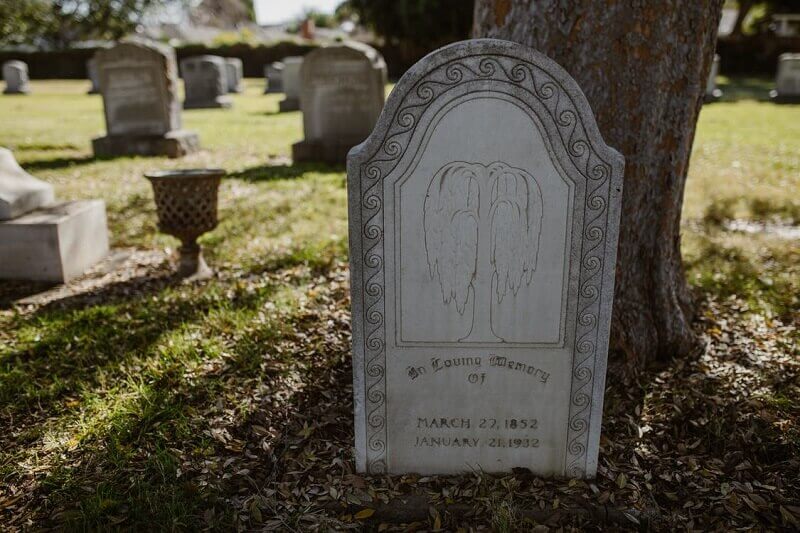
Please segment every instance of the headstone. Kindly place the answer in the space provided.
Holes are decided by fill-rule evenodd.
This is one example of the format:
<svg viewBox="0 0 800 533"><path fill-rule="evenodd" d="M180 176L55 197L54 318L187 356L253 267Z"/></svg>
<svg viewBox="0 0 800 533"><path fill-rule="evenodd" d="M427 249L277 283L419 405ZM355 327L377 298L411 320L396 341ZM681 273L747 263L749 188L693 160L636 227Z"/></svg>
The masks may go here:
<svg viewBox="0 0 800 533"><path fill-rule="evenodd" d="M88 94L96 94L100 93L99 80L97 69L97 60L94 58L90 58L86 63L87 74L91 84Z"/></svg>
<svg viewBox="0 0 800 533"><path fill-rule="evenodd" d="M28 212L54 202L54 192L52 186L30 175L19 166L10 150L0 147L0 221L16 218Z"/></svg>
<svg viewBox="0 0 800 533"><path fill-rule="evenodd" d="M16 279L63 282L81 274L92 265L107 255L109 250L105 206L101 200L54 203L53 190L51 186L27 174L17 163L9 150L0 147L0 259L0 279Z"/></svg>
<svg viewBox="0 0 800 533"><path fill-rule="evenodd" d="M238 58L225 58L227 73L227 91L233 93L238 93L242 92L243 66L242 60Z"/></svg>
<svg viewBox="0 0 800 533"><path fill-rule="evenodd" d="M165 155L171 157L179 157L199 150L199 139L196 133L181 129L180 105L177 98L178 84L175 54L172 48L153 42L136 39L130 39L96 53L97 66L104 106L107 136L93 139L94 152L96 156L140 155Z"/></svg>
<svg viewBox="0 0 800 533"><path fill-rule="evenodd" d="M231 108L232 102L228 94L228 76L226 60L219 56L203 55L183 59L180 64L181 70L183 75L185 92L184 109L209 108Z"/></svg>
<svg viewBox="0 0 800 533"><path fill-rule="evenodd" d="M334 163L345 163L349 149L361 142L370 134L384 105L387 76L386 65L382 57L375 49L360 43L342 43L316 49L305 57L301 71L301 108L303 112L304 140L293 145L293 157L295 161L318 161Z"/></svg>
<svg viewBox="0 0 800 533"><path fill-rule="evenodd" d="M771 95L774 100L779 103L800 103L800 54L794 53L786 53L779 56L776 80L776 90L772 91Z"/></svg>
<svg viewBox="0 0 800 533"><path fill-rule="evenodd" d="M775 35L779 37L790 38L800 35L800 14L776 14L772 16L774 31Z"/></svg>
<svg viewBox="0 0 800 533"><path fill-rule="evenodd" d="M705 102L711 102L719 100L722 96L722 91L717 86L716 79L719 74L720 66L720 58L719 54L715 54L713 60L711 68L707 80L704 98Z"/></svg>
<svg viewBox="0 0 800 533"><path fill-rule="evenodd" d="M266 84L264 94L273 93L278 93L283 92L283 81L282 81L284 65L282 62L274 62L264 67L265 82Z"/></svg>
<svg viewBox="0 0 800 533"><path fill-rule="evenodd" d="M485 39L458 43L433 52L410 69L396 85L372 134L348 155L356 463L359 472L445 474L469 471L506 472L520 466L542 476L594 477L597 466L621 199L624 158L604 143L583 92L562 67L533 49L511 42Z"/></svg>
<svg viewBox="0 0 800 533"><path fill-rule="evenodd" d="M282 77L285 99L279 102L279 108L280 112L295 111L300 109L300 72L303 62L303 57L288 57L283 60L284 67Z"/></svg>
<svg viewBox="0 0 800 533"><path fill-rule="evenodd" d="M16 60L11 60L4 63L2 69L3 76L6 86L3 94L26 94L30 92L29 83L28 67L24 62Z"/></svg>

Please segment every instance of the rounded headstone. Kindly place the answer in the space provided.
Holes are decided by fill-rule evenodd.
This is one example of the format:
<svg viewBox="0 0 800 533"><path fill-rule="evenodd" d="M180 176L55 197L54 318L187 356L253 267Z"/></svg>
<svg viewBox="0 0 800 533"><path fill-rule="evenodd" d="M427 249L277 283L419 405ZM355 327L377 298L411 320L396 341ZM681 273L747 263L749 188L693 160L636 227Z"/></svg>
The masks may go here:
<svg viewBox="0 0 800 533"><path fill-rule="evenodd" d="M712 63L708 78L707 79L704 98L705 102L712 102L718 100L722 97L722 91L717 88L716 79L718 77L720 70L720 65L721 59L719 54L715 54Z"/></svg>
<svg viewBox="0 0 800 533"><path fill-rule="evenodd" d="M11 60L5 62L2 67L2 73L6 86L4 90L4 94L26 94L30 92L29 82L28 67L26 63L18 60Z"/></svg>
<svg viewBox="0 0 800 533"><path fill-rule="evenodd" d="M265 83L265 94L272 93L278 93L283 92L283 72L284 66L282 62L274 62L268 65L265 65L264 69Z"/></svg>
<svg viewBox="0 0 800 533"><path fill-rule="evenodd" d="M183 59L180 64L185 86L185 100L183 105L184 109L209 108L226 108L231 106L230 97L227 96L228 90L228 83L227 64L225 58L212 55L202 55Z"/></svg>
<svg viewBox="0 0 800 533"><path fill-rule="evenodd" d="M293 146L294 161L309 161L344 162L348 151L367 137L372 130L384 106L387 77L386 65L381 55L373 48L363 44L350 42L330 45L316 49L305 56L301 69L300 102L303 115L305 140Z"/></svg>
<svg viewBox="0 0 800 533"><path fill-rule="evenodd" d="M123 41L112 47L98 51L95 56L104 107L108 135L148 135L159 136L181 128L180 105L177 99L177 66L174 50L170 47L150 41L133 39Z"/></svg>
<svg viewBox="0 0 800 533"><path fill-rule="evenodd" d="M480 39L457 43L433 52L410 68L395 87L370 137L351 150L347 160L352 311L356 467L359 472L439 474L470 472L507 472L523 467L540 476L594 477L597 470L622 192L624 158L604 143L586 97L574 79L560 65L529 47L507 41Z"/></svg>
<svg viewBox="0 0 800 533"><path fill-rule="evenodd" d="M100 93L99 79L97 69L97 60L93 57L86 62L86 66L87 74L91 84L88 94L96 94Z"/></svg>
<svg viewBox="0 0 800 533"><path fill-rule="evenodd" d="M779 58L776 79L776 88L778 96L784 98L791 98L800 100L800 54L796 53L781 54Z"/></svg>
<svg viewBox="0 0 800 533"><path fill-rule="evenodd" d="M284 66L282 75L283 87L285 98L279 103L280 111L295 111L300 109L300 72L304 60L302 56L291 56L284 58L283 62Z"/></svg>
<svg viewBox="0 0 800 533"><path fill-rule="evenodd" d="M242 90L243 68L243 63L241 59L237 58L225 58L227 79L227 91L233 93L240 93Z"/></svg>

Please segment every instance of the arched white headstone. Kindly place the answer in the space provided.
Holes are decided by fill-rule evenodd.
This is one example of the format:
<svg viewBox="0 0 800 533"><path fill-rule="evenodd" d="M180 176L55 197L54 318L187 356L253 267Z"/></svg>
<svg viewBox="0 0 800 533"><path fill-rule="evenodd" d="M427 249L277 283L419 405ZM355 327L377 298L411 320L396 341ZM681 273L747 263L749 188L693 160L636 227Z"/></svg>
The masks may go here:
<svg viewBox="0 0 800 533"><path fill-rule="evenodd" d="M585 97L575 81L557 64L530 48L499 40L472 40L441 48L414 65L394 88L371 136L348 155L356 447L357 469L365 473L453 473L477 469L493 473L523 466L541 475L592 477L596 473L612 299L624 159L603 142Z"/></svg>

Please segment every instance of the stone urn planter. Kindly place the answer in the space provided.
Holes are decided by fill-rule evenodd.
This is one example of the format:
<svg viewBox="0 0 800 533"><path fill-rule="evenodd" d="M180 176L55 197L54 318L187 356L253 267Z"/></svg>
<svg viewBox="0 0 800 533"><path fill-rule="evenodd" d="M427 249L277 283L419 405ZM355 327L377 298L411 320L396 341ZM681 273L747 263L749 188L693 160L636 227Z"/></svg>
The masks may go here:
<svg viewBox="0 0 800 533"><path fill-rule="evenodd" d="M205 279L211 276L212 272L205 262L197 239L203 234L214 229L217 225L218 188L225 171L221 169L183 169L177 170L151 172L144 175L152 184L159 221L158 226L161 232L177 237L181 242L178 275L189 279Z"/></svg>

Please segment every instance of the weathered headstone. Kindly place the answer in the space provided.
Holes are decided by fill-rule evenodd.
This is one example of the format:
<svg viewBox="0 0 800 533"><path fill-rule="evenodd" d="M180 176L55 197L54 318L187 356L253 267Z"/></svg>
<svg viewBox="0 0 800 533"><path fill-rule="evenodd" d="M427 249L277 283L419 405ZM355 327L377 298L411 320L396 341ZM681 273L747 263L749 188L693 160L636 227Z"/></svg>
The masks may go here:
<svg viewBox="0 0 800 533"><path fill-rule="evenodd" d="M238 93L242 92L243 66L242 60L238 58L225 58L227 73L227 91L233 93Z"/></svg>
<svg viewBox="0 0 800 533"><path fill-rule="evenodd" d="M295 161L318 161L334 163L344 163L349 149L361 142L370 134L384 105L387 76L386 65L382 57L375 49L361 43L342 43L319 48L305 56L301 72L301 108L303 112L304 140L293 145L293 157Z"/></svg>
<svg viewBox="0 0 800 533"><path fill-rule="evenodd" d="M54 191L51 185L32 176L19 166L10 150L0 147L0 221L16 218L30 211L54 202Z"/></svg>
<svg viewBox="0 0 800 533"><path fill-rule="evenodd" d="M228 94L228 76L226 60L219 56L203 55L183 59L180 64L181 70L183 75L185 92L184 109L209 108L231 108L232 102Z"/></svg>
<svg viewBox="0 0 800 533"><path fill-rule="evenodd" d="M100 93L99 80L97 69L97 60L94 58L90 58L86 63L87 74L91 84L88 94L96 94Z"/></svg>
<svg viewBox="0 0 800 533"><path fill-rule="evenodd" d="M284 65L282 62L274 62L264 67L265 83L265 89L264 94L273 93L278 93L283 92L283 81L282 81Z"/></svg>
<svg viewBox="0 0 800 533"><path fill-rule="evenodd" d="M593 477L597 466L621 198L624 158L604 143L586 99L576 82L556 63L532 49L514 43L489 39L460 42L432 53L412 67L396 85L371 136L348 155L356 461L359 472L453 473L467 471L503 472L523 466L540 475Z"/></svg>
<svg viewBox="0 0 800 533"><path fill-rule="evenodd" d="M780 55L778 65L776 80L776 89L771 93L772 99L779 103L800 103L800 54L794 53L788 53Z"/></svg>
<svg viewBox="0 0 800 533"><path fill-rule="evenodd" d="M704 98L705 102L713 102L719 100L722 96L722 91L717 86L716 79L719 74L720 66L720 58L719 54L715 54L713 60L711 68L707 80Z"/></svg>
<svg viewBox="0 0 800 533"><path fill-rule="evenodd" d="M2 67L2 72L5 84L4 94L26 94L30 92L29 83L28 67L24 62L16 60L5 61Z"/></svg>
<svg viewBox="0 0 800 533"><path fill-rule="evenodd" d="M179 157L199 150L199 139L196 133L181 129L180 104L177 97L178 85L175 54L172 48L153 42L135 39L122 42L111 48L101 50L96 53L97 65L104 106L107 136L93 139L94 154L99 156L136 155L165 155L171 157Z"/></svg>
<svg viewBox="0 0 800 533"><path fill-rule="evenodd" d="M282 76L284 95L284 100L279 102L279 108L280 112L295 111L300 109L300 86L301 82L300 73L303 62L303 57L288 57L283 60L284 66Z"/></svg>
<svg viewBox="0 0 800 533"><path fill-rule="evenodd" d="M0 259L0 279L17 279L65 282L81 273L108 254L108 241L105 206L101 200L54 203L53 187L31 176L20 167L9 150L0 147Z"/></svg>

